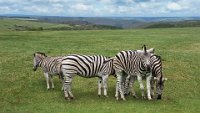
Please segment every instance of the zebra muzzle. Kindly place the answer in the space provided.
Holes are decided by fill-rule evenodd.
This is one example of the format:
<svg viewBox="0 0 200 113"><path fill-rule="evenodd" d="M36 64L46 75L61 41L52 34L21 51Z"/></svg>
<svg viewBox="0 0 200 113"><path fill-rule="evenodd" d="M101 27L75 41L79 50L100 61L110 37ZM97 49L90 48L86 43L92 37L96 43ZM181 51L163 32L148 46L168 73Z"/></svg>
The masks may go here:
<svg viewBox="0 0 200 113"><path fill-rule="evenodd" d="M36 71L38 69L34 67L33 70L34 71Z"/></svg>

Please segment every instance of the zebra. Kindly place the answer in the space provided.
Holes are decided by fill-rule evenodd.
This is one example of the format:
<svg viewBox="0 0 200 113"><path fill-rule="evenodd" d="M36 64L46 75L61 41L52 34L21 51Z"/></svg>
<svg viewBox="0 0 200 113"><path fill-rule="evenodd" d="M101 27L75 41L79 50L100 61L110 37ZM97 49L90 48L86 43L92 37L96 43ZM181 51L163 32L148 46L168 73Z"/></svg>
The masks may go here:
<svg viewBox="0 0 200 113"><path fill-rule="evenodd" d="M113 66L115 71L115 73L117 76L116 89L115 96L118 101L119 97L119 93L120 94L122 99L125 100L126 100L124 96L124 85L127 76L132 77L137 76L138 82L139 80L140 88L142 93L142 97L145 98L144 93L144 87L142 81L142 74L148 74L146 77L147 85L148 99L151 100L150 91L150 81L152 74L151 76L150 61L150 57L152 54L151 52L146 50L146 46L144 44L143 46L143 50L132 50L122 51L117 54L114 58L113 62ZM122 74L125 73L127 74Z"/></svg>
<svg viewBox="0 0 200 113"><path fill-rule="evenodd" d="M46 77L47 90L51 89L50 88L49 81L51 82L52 86L53 90L54 89L54 85L52 77L52 75L59 75L59 78L63 79L62 75L61 74L60 66L61 66L62 57L46 57L48 56L44 53L40 52L36 52L35 54L34 52L33 63L33 71L36 71L38 67L41 67L44 73L45 79Z"/></svg>
<svg viewBox="0 0 200 113"><path fill-rule="evenodd" d="M168 80L166 79L168 78L164 78L162 72L162 67L161 56L155 55L153 54L150 58L150 64L152 72L152 77L150 82L151 86L151 95L153 99L154 95L154 85L156 80L156 89L157 99L161 99L162 93L164 86L164 81ZM133 95L133 96L138 97L135 94L135 92L133 88L132 87L134 82L134 78L132 77L133 78L129 78L127 77L125 89L124 93L126 94L130 93L129 92L130 89L131 91Z"/></svg>
<svg viewBox="0 0 200 113"><path fill-rule="evenodd" d="M82 77L89 78L94 77L98 77L98 94L100 97L101 93L101 88L104 88L104 96L108 97L107 96L107 80L109 75L113 75L114 73L113 64L113 60L110 58L101 55L97 55L91 56L83 55L71 54L73 55L68 55L65 57L63 59L61 63L61 70L65 78L64 87L64 91L65 99L69 99L68 100L75 98L74 97L72 93L71 88L72 79L74 75L78 75Z"/></svg>
<svg viewBox="0 0 200 113"><path fill-rule="evenodd" d="M162 69L162 65L161 56L155 55L153 55L153 57L152 55L150 59L152 71L151 87L152 96L154 96L154 85L156 81L156 91L157 99L161 99L163 90L164 88L164 82L168 79L163 77Z"/></svg>

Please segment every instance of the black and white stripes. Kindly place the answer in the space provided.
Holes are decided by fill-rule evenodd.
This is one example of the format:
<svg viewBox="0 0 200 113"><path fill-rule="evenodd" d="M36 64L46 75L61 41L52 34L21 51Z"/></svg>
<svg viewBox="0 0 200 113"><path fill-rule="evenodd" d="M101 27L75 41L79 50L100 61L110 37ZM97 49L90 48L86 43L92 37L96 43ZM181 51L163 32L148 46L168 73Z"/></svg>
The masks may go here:
<svg viewBox="0 0 200 113"><path fill-rule="evenodd" d="M152 72L151 87L151 95L154 96L154 84L156 81L156 91L157 99L161 99L162 93L164 86L164 81L168 79L166 78L164 78L162 72L162 64L161 57L157 55L152 55L150 59Z"/></svg>
<svg viewBox="0 0 200 113"><path fill-rule="evenodd" d="M46 77L47 89L49 89L50 88L49 83L50 80L52 84L52 88L54 88L54 84L53 82L52 75L60 75L58 76L62 78L61 76L61 72L60 68L62 59L62 57L47 57L45 53L40 52L36 52L35 54L34 52L33 65L33 70L36 71L38 67L41 67L44 73L45 79Z"/></svg>
<svg viewBox="0 0 200 113"><path fill-rule="evenodd" d="M119 97L119 93L120 94L122 99L125 100L124 93L124 85L126 78L128 75L130 77L137 76L138 80L140 84L140 88L142 91L142 96L145 97L144 94L144 87L142 83L142 74L147 73L148 73L147 78L147 83L148 99L151 99L150 94L150 80L151 76L150 61L151 52L147 52L145 45L143 48L143 51L131 51L133 50L126 51L122 51L117 54L114 59L113 63L114 67L117 77L116 89L116 93L115 96L118 101ZM124 75L123 72L125 72L127 76Z"/></svg>
<svg viewBox="0 0 200 113"><path fill-rule="evenodd" d="M157 55L155 55L153 54L150 58L150 65L152 74L151 83L150 81L151 85L151 96L153 99L154 95L154 85L156 81L156 89L157 99L161 99L162 93L164 86L164 81L168 79L166 78L164 78L162 74L162 66L161 57ZM135 78L131 77L128 78L127 76L127 81L126 81L124 93L127 94L129 94L130 90L131 92L134 95L132 96L138 97L135 94L135 92L133 88L132 87L135 80Z"/></svg>
<svg viewBox="0 0 200 113"><path fill-rule="evenodd" d="M51 79L52 75L60 75L63 81L64 95L66 99L72 99L74 98L73 94L71 90L72 80L74 75L78 75L82 77L87 78L98 77L98 95L100 96L102 92L101 90L103 87L103 92L104 96L107 96L107 80L110 75L114 75L117 77L116 84L116 89L115 96L118 101L119 95L125 101L124 93L125 94L131 90L133 96L137 97L135 93L134 88L132 88L135 78L137 78L140 85L141 92L143 98L145 98L144 91L144 86L142 82L142 78L144 77L146 78L147 92L147 96L150 101L154 93L154 84L156 81L156 89L157 99L161 99L162 92L164 85L164 81L165 79L162 74L162 65L160 56L154 55L154 49L152 48L147 50L145 44L142 50L132 50L122 51L118 53L113 57L111 58L100 55L93 55L93 56L73 54L62 57L48 57L43 53L37 51L34 55L34 65L33 70L36 71L38 67L42 67L47 83L47 89L49 89L49 78L52 83L52 88L54 88L53 80Z"/></svg>
<svg viewBox="0 0 200 113"><path fill-rule="evenodd" d="M103 84L104 91L104 95L107 96L107 79L109 75L113 73L112 59L107 58L107 57L99 55L94 56L78 55L69 55L65 57L64 56L62 63L61 69L63 74L65 76L64 91L66 100L67 99L71 99L74 97L71 91L71 85L72 79L74 75L77 75L88 78L95 77L99 77L98 90L98 95L101 95L101 88Z"/></svg>

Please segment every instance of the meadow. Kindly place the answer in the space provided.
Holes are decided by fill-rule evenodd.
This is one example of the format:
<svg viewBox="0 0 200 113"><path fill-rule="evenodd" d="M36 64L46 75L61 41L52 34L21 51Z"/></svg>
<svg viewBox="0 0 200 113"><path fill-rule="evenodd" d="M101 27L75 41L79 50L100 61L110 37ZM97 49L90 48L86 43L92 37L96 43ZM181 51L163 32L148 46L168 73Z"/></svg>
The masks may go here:
<svg viewBox="0 0 200 113"><path fill-rule="evenodd" d="M0 31L0 113L42 113L46 112L51 113L128 113L132 112L137 113L196 113L200 112L200 76L200 29L199 27L193 28L141 29L121 30L105 30L61 31ZM165 88L163 94L162 100L157 100L147 101L149 100L136 99L130 96L126 97L128 101L116 101L114 97L116 79L112 76L109 77L108 84L108 97L97 97L97 78L88 79L77 76L74 77L72 85L72 89L75 99L71 101L65 100L63 91L61 91L61 83L57 76L54 77L55 89L46 90L46 82L41 69L34 72L32 68L33 66L33 53L38 51L43 52L50 56L59 56L71 54L78 54L95 55L99 54L112 57L118 52L124 50L130 50L141 49L143 44L147 44L147 48L155 48L157 54L161 56L163 61L163 75L169 79L165 83ZM136 82L135 84L137 96L141 97L138 82Z"/></svg>

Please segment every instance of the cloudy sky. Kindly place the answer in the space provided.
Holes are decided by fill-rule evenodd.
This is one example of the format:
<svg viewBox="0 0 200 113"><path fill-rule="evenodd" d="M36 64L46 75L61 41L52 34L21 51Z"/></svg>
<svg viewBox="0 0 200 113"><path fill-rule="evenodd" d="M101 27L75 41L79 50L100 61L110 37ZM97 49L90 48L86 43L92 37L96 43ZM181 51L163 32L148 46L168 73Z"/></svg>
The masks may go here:
<svg viewBox="0 0 200 113"><path fill-rule="evenodd" d="M0 0L0 14L12 14L39 15L58 16L62 16L95 17L108 17L106 16L113 17L156 17L177 16L181 17L190 16L200 16L200 0Z"/></svg>

